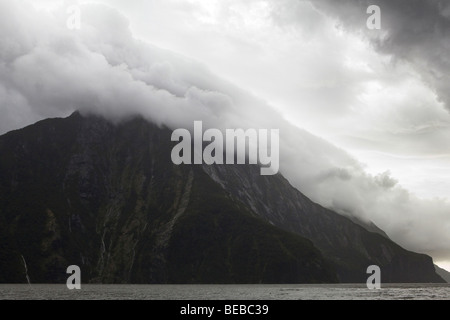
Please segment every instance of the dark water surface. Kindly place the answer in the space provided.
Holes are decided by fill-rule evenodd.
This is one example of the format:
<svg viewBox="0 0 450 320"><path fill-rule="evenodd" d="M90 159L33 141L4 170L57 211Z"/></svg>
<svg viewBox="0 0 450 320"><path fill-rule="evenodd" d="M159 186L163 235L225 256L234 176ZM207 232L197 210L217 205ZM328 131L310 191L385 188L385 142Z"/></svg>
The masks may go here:
<svg viewBox="0 0 450 320"><path fill-rule="evenodd" d="M450 300L450 284L386 284L379 290L369 290L364 284L308 285L181 285L106 285L82 284L81 290L69 290L65 285L45 284L0 284L0 299L70 299L93 300L91 299L118 300L134 299L143 300L312 300L329 300L380 300L417 299L421 300L440 299Z"/></svg>

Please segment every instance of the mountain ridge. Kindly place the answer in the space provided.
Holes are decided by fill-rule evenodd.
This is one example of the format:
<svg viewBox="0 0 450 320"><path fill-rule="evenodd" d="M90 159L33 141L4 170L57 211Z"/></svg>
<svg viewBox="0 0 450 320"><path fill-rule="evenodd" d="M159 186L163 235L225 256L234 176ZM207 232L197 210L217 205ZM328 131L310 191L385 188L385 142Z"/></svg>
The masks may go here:
<svg viewBox="0 0 450 320"><path fill-rule="evenodd" d="M375 230L377 232L369 232L364 227L348 218L338 214L313 202L296 189L280 174L269 178L261 176L254 170L243 170L240 166L229 169L216 165L203 168L226 189L229 184L234 185L229 189L234 190L234 197L247 204L256 212L278 227L298 234L311 240L333 264L337 270L339 281L344 282L364 282L367 278L366 270L367 266L374 264L381 266L383 282L442 282L441 278L434 276L432 259L427 255L409 252ZM252 180L260 181L259 185L265 188L244 188L250 184ZM419 277L417 281L416 274L428 274L431 276ZM222 180L223 174L226 170L227 177ZM265 199L255 202L249 203L256 199ZM399 257L409 257L405 260ZM347 266L349 260L353 261ZM240 189L239 185L245 187Z"/></svg>
<svg viewBox="0 0 450 320"><path fill-rule="evenodd" d="M435 273L431 258L404 250L388 239L371 233L347 219L310 201L280 175L260 177L257 165L176 166L171 161L170 129L158 127L139 117L113 124L102 118L74 113L69 118L47 119L30 126L0 136L0 244L0 282L25 282L24 260L32 282L60 282L66 279L65 268L70 264L80 264L84 282L119 283L284 283L365 282L367 263L381 263L383 282L443 282Z"/></svg>
<svg viewBox="0 0 450 320"><path fill-rule="evenodd" d="M450 283L450 272L445 269L438 267L440 266L435 265L436 273L443 279L448 283Z"/></svg>
<svg viewBox="0 0 450 320"><path fill-rule="evenodd" d="M24 260L32 282L65 282L65 268L74 263L81 267L83 282L104 283L284 283L337 282L335 274L309 240L271 226L228 197L198 166L174 166L170 159L170 130L159 128L139 118L114 125L99 117L84 117L77 113L68 118L44 120L26 128L0 137L0 149L3 155L0 159L0 234L3 238L0 250L0 282L26 282Z"/></svg>

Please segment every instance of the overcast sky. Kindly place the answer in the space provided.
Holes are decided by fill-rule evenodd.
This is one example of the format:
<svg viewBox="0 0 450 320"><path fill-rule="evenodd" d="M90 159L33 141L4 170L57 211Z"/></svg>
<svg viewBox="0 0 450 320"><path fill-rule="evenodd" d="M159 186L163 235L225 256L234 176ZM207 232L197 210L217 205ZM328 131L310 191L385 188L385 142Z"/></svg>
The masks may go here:
<svg viewBox="0 0 450 320"><path fill-rule="evenodd" d="M77 109L99 113L114 119L133 113L139 113L158 123L163 123L173 128L192 125L192 120L203 120L207 125L221 128L246 127L281 128L281 171L296 187L316 201L341 213L354 215L373 221L405 248L430 254L441 265L450 268L450 98L450 2L435 0L272 0L175 0L133 1L113 0L81 2L81 30L67 30L67 7L77 1L39 0L0 0L0 133L19 128L43 118L66 115ZM381 7L381 30L368 30L366 7L375 3Z"/></svg>

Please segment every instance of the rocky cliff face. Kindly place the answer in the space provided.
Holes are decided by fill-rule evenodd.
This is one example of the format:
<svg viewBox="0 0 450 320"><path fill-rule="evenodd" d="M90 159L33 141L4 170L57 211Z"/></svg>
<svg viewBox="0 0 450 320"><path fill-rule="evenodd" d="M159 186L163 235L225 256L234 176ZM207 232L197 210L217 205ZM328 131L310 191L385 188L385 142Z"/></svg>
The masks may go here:
<svg viewBox="0 0 450 320"><path fill-rule="evenodd" d="M347 281L358 282L367 280L366 269L369 264L378 264L382 270L382 282L438 282L443 280L435 274L431 258L406 251L385 237L369 232L347 219L312 202L295 189L281 176L260 176L257 166L237 165L215 166L173 165L170 156L172 146L170 139L171 131L153 125L141 119L134 119L115 125L97 117L84 117L76 113L65 119L50 119L0 137L0 282L26 282L25 262L31 282L65 282L67 265L76 264L81 267L83 282L124 283L299 283Z"/></svg>
<svg viewBox="0 0 450 320"><path fill-rule="evenodd" d="M293 187L289 183L283 176L260 176L257 168L246 166L204 166L205 171L237 200L245 204L261 217L274 225L286 230L300 235L311 240L336 269L340 282L365 282L367 278L366 270L368 266L374 264L380 266L382 273L382 282L441 282L440 277L435 274L432 259L428 256L407 251L379 233L371 232L347 218L314 203Z"/></svg>

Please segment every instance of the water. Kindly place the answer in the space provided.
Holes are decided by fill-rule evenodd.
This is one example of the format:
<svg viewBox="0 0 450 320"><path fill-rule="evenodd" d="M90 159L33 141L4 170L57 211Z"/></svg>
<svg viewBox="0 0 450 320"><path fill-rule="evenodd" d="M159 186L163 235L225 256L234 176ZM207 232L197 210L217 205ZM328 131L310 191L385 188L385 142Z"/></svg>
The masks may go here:
<svg viewBox="0 0 450 320"><path fill-rule="evenodd" d="M415 299L422 300L441 299L450 300L450 284L386 284L379 290L368 290L364 284L310 285L91 285L82 285L81 290L69 290L65 285L41 284L0 284L0 299L16 300L21 299L50 299L91 300L95 299L110 300L125 300L129 299L138 300L392 300Z"/></svg>

